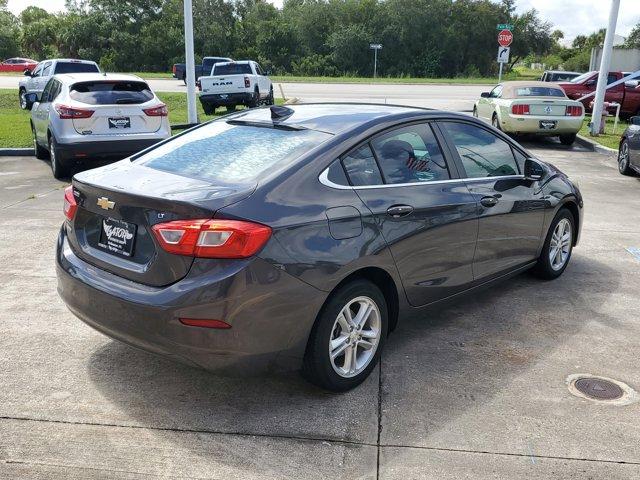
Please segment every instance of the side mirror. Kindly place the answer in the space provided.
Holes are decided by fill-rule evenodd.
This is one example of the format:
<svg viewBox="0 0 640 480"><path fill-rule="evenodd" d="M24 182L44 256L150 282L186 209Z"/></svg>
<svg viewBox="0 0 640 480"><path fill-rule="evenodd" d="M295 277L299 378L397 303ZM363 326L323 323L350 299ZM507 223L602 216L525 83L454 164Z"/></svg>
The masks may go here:
<svg viewBox="0 0 640 480"><path fill-rule="evenodd" d="M23 71L23 75L26 76L31 77L32 75L32 71L28 69L26 69Z"/></svg>
<svg viewBox="0 0 640 480"><path fill-rule="evenodd" d="M481 94L481 98L489 98L490 96L490 92L482 92Z"/></svg>
<svg viewBox="0 0 640 480"><path fill-rule="evenodd" d="M631 125L640 126L640 116L634 116L630 118L630 123Z"/></svg>
<svg viewBox="0 0 640 480"><path fill-rule="evenodd" d="M537 181L543 178L545 171L543 167L536 161L530 158L526 158L524 165L524 174L525 180Z"/></svg>

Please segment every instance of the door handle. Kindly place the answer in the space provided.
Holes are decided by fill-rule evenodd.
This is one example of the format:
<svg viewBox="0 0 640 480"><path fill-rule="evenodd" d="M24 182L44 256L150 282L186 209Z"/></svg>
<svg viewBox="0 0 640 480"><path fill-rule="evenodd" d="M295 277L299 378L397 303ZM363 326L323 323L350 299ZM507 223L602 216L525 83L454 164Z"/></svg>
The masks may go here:
<svg viewBox="0 0 640 480"><path fill-rule="evenodd" d="M481 199L480 202L483 206L488 207L492 207L498 204L499 200L497 197L493 196L486 196Z"/></svg>
<svg viewBox="0 0 640 480"><path fill-rule="evenodd" d="M414 209L411 205L395 205L387 209L387 214L394 218L398 218L406 216L412 213Z"/></svg>

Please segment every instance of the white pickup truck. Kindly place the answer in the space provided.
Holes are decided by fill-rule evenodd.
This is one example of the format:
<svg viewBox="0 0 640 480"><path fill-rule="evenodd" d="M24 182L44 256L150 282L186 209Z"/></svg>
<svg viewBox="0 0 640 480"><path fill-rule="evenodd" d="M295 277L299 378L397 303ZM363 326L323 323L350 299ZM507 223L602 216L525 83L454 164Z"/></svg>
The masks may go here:
<svg viewBox="0 0 640 480"><path fill-rule="evenodd" d="M237 105L244 105L248 107L255 107L263 103L267 105L274 105L273 85L271 81L255 61L233 61L215 64L209 76L201 76L198 84L200 91L200 100L205 114L212 115L218 106L226 106L227 110L234 110Z"/></svg>

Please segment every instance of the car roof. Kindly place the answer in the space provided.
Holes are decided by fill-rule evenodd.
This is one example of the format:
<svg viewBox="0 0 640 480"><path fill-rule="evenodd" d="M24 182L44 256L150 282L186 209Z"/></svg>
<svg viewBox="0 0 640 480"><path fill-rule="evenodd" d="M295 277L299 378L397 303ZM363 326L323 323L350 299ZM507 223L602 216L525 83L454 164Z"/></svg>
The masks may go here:
<svg viewBox="0 0 640 480"><path fill-rule="evenodd" d="M71 84L83 81L136 81L147 82L136 75L124 74L115 74L92 72L82 72L80 73L74 73L56 74L55 77L65 84Z"/></svg>
<svg viewBox="0 0 640 480"><path fill-rule="evenodd" d="M304 104L284 105L293 112L277 122L281 125L305 128L335 134L345 132L367 124L395 119L400 120L420 116L429 115L433 116L445 114L450 117L470 118L465 115L423 108L397 105L362 103L308 103ZM273 123L270 108L259 108L240 112L233 115L231 119L259 123Z"/></svg>
<svg viewBox="0 0 640 480"><path fill-rule="evenodd" d="M548 70L544 72L547 73L556 74L573 74L580 75L580 73L578 72L569 71L559 70Z"/></svg>
<svg viewBox="0 0 640 480"><path fill-rule="evenodd" d="M86 60L67 58L51 58L53 59L48 59L42 60L38 63L49 62L67 62L74 63L93 64L98 64L95 62L90 60Z"/></svg>
<svg viewBox="0 0 640 480"><path fill-rule="evenodd" d="M513 98L518 98L516 91L517 88L529 87L550 88L554 88L560 90L564 95L564 90L557 84L553 82L531 81L511 81L503 83L502 98L508 99Z"/></svg>

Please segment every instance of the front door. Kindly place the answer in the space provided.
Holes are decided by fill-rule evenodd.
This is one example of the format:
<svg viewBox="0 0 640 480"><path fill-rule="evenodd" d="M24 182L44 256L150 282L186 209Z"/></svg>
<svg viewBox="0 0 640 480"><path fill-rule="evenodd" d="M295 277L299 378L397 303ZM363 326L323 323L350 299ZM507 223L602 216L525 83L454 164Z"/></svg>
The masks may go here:
<svg viewBox="0 0 640 480"><path fill-rule="evenodd" d="M525 180L521 172L525 157L522 153L487 128L462 121L446 121L438 125L458 154L458 166L463 170L467 185L477 204L479 223L477 246L473 264L474 279L480 280L506 272L536 259L541 242L546 202L539 183Z"/></svg>
<svg viewBox="0 0 640 480"><path fill-rule="evenodd" d="M343 164L357 193L373 214L377 224L393 255L409 302L415 306L424 305L456 293L468 287L473 280L472 265L477 233L476 203L463 181L459 180L456 168L448 163L434 132L428 122L399 128L378 136L343 157Z"/></svg>

